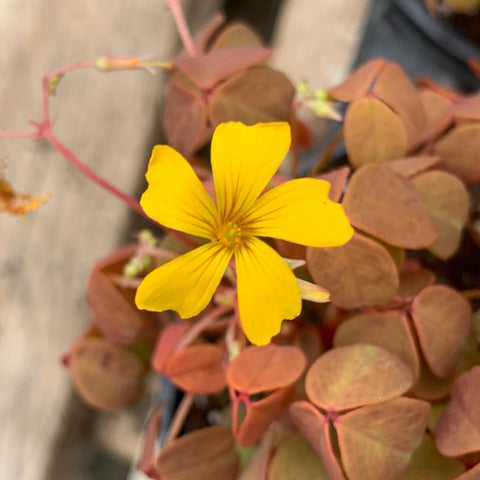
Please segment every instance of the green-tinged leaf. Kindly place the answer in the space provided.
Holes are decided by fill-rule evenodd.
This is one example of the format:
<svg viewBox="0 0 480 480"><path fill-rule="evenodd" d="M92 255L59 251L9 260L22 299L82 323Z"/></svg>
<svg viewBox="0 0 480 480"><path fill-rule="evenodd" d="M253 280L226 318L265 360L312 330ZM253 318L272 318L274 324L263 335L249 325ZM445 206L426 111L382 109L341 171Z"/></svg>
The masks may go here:
<svg viewBox="0 0 480 480"><path fill-rule="evenodd" d="M421 442L428 420L430 405L425 401L403 397L399 397L385 402L360 408L339 417L336 422L336 427L343 466L350 480L395 480L401 471L405 469L409 462L413 453Z"/></svg>
<svg viewBox="0 0 480 480"><path fill-rule="evenodd" d="M455 176L446 172L436 170L432 170L421 174L411 180L419 192L423 202L433 216L439 235L438 239L428 248L434 255L443 260L446 260L455 254L460 244L462 232L468 218L469 206L469 195L463 183Z"/></svg>
<svg viewBox="0 0 480 480"><path fill-rule="evenodd" d="M410 329L407 319L404 314L396 311L388 311L386 312L380 312L359 314L349 318L342 323L336 331L334 338L334 346L341 346L350 345L358 343L367 343L376 345L385 349L400 359L410 368L414 380L419 376L419 360L414 338Z"/></svg>
<svg viewBox="0 0 480 480"><path fill-rule="evenodd" d="M465 470L463 465L459 462L455 460L447 458L439 454L435 447L434 441L430 435L425 434L420 445L414 453L406 469L400 475L396 480L453 480Z"/></svg>
<svg viewBox="0 0 480 480"><path fill-rule="evenodd" d="M435 144L434 150L434 154L440 157L439 167L444 169L452 173L460 178L467 183L475 183L480 181L480 124L477 122L460 124L451 130Z"/></svg>
<svg viewBox="0 0 480 480"><path fill-rule="evenodd" d="M270 465L267 480L290 480L303 479L330 480L330 479L320 458L305 438L301 435L297 433L291 435L281 442L277 448Z"/></svg>
<svg viewBox="0 0 480 480"><path fill-rule="evenodd" d="M459 456L474 452L480 452L480 365L459 376L453 386L451 393L451 400L443 412L436 425L434 433L436 445L441 454L448 456Z"/></svg>
<svg viewBox="0 0 480 480"><path fill-rule="evenodd" d="M309 442L314 450L320 457L329 476L329 480L345 480L342 469L334 452L329 431L330 427L329 422L325 416L320 413L311 403L304 401L296 401L290 405L289 412L292 419L298 429Z"/></svg>
<svg viewBox="0 0 480 480"><path fill-rule="evenodd" d="M372 344L359 343L352 345L337 347L328 351L318 358L310 368L306 376L305 386L307 395L312 403L327 411L341 411L361 406L385 401L403 394L412 386L413 378L410 369L398 358L383 348Z"/></svg>
<svg viewBox="0 0 480 480"><path fill-rule="evenodd" d="M451 288L443 285L433 285L422 290L412 304L411 313L418 335L421 348L429 367L436 376L446 377L458 361L472 325L470 305L463 296Z"/></svg>

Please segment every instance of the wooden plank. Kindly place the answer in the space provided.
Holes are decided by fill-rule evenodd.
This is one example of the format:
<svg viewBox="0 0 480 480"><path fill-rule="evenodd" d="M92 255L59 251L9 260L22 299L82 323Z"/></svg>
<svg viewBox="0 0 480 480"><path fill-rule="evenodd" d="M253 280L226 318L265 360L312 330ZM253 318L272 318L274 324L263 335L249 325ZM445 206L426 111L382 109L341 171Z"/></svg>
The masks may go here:
<svg viewBox="0 0 480 480"><path fill-rule="evenodd" d="M71 387L68 375L59 364L60 356L92 320L86 301L86 284L89 272L96 260L110 252L124 240L124 227L130 212L126 207L83 178L53 150L27 140L1 140L0 157L5 159L7 177L18 191L51 192L52 196L48 203L26 221L3 214L0 218L0 411L0 479L37 480L44 478L55 440L65 425L64 415ZM123 56L153 53L156 58L168 60L179 48L179 42L170 13L163 1L83 0L5 0L0 3L0 43L3 47L0 62L1 91L0 102L0 126L5 129L24 130L30 118L40 120L41 105L40 78L49 71L65 64L81 60L93 60L105 54ZM145 72L126 72L102 75L94 71L83 71L66 76L60 84L52 110L56 119L55 132L78 156L121 189L135 196L138 180L143 176L151 147L157 137L165 77L161 75L155 77ZM190 22L193 29L197 29L220 3L214 0L196 8ZM196 1L189 0L183 3L189 10Z"/></svg>

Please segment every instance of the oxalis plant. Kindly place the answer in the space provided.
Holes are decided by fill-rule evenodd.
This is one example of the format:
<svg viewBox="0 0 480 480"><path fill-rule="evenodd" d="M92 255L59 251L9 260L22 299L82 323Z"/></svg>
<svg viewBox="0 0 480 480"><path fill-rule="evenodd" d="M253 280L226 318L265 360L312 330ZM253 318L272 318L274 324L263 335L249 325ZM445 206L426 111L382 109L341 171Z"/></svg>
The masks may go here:
<svg viewBox="0 0 480 480"><path fill-rule="evenodd" d="M471 480L480 478L480 327L478 275L479 252L480 94L462 95L425 78L414 85L399 65L378 58L362 65L339 85L326 89L313 89L304 83L296 88L286 76L266 64L272 54L249 27L215 18L197 37L191 38L178 1L170 0L171 10L186 49L170 62L108 57L60 68L43 77L43 119L26 132L0 131L0 137L23 137L48 142L87 177L152 221L152 230L138 232L137 240L96 263L89 278L88 295L95 322L63 357L78 394L90 405L103 410L122 409L141 399L146 374L166 377L183 393L164 436L159 435L165 403L160 401L149 420L138 468L153 479L172 480L208 479L434 480ZM91 170L53 134L48 102L64 75L84 67L107 72L130 69L160 69L170 76L164 111L164 132L169 144L154 147L146 175L148 186L138 204ZM338 122L338 132L305 178L298 178L304 148L309 148L311 133L296 115L301 107ZM0 209L22 216L48 200L46 195L18 194L3 176L0 185ZM185 422L197 396L207 397L217 410L216 423L192 431ZM468 255L469 275L449 275L460 255ZM332 161L334 150L343 143L346 157ZM342 116L339 101L347 105ZM276 172L283 161L283 175Z"/></svg>

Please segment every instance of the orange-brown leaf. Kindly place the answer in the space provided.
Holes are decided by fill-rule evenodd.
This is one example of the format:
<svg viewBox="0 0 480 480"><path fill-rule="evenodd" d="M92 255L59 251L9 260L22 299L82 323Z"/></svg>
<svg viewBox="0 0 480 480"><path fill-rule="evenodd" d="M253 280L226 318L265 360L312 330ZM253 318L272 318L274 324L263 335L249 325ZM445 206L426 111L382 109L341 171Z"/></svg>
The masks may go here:
<svg viewBox="0 0 480 480"><path fill-rule="evenodd" d="M460 124L450 131L435 144L434 153L440 157L440 167L456 175L467 183L475 183L480 181L480 123L476 122L474 123Z"/></svg>
<svg viewBox="0 0 480 480"><path fill-rule="evenodd" d="M382 69L383 69L386 63L384 59L375 59L365 63L361 66L343 82L339 85L330 89L329 94L336 100L347 102L357 100L366 94L369 90L374 80Z"/></svg>
<svg viewBox="0 0 480 480"><path fill-rule="evenodd" d="M398 358L383 348L372 344L358 343L353 345L338 347L328 351L318 358L310 368L306 376L305 387L307 395L312 403L327 411L342 411L365 405L373 404L385 401L403 394L412 386L412 374L409 368Z"/></svg>
<svg viewBox="0 0 480 480"><path fill-rule="evenodd" d="M426 248L433 244L439 236L432 215L424 205L418 192L411 182L399 175L386 165L366 165L357 170L351 177L349 186L344 197L343 204L346 213L352 225L382 240L387 243L401 248L414 249Z"/></svg>
<svg viewBox="0 0 480 480"><path fill-rule="evenodd" d="M468 218L469 206L469 195L463 183L455 176L446 172L436 170L432 170L421 174L412 179L412 182L419 192L423 202L432 215L439 233L439 238L428 248L434 255L443 260L447 260L456 253L460 244L463 230Z"/></svg>
<svg viewBox="0 0 480 480"><path fill-rule="evenodd" d="M101 338L88 337L81 340L75 347L69 358L69 369L76 389L80 395L89 405L102 410L116 410L132 404L139 400L143 393L142 381L145 373L145 366L139 358L126 348Z"/></svg>
<svg viewBox="0 0 480 480"><path fill-rule="evenodd" d="M455 365L459 358L468 336L472 323L470 306L463 296L450 287L442 285L434 285L424 289L415 299L411 308L411 313L418 335L421 348L427 362L433 373L440 377L446 377Z"/></svg>
<svg viewBox="0 0 480 480"><path fill-rule="evenodd" d="M197 345L191 345L173 354L170 358L165 369L165 373L174 383L187 392L198 394L211 394L219 392L226 387L225 369L223 364L225 352L223 348L217 345L211 344L201 344Z"/></svg>
<svg viewBox="0 0 480 480"><path fill-rule="evenodd" d="M394 63L388 63L380 72L373 88L373 92L393 109L401 116L409 120L416 128L421 129L425 127L425 116L422 104L416 88L398 64Z"/></svg>
<svg viewBox="0 0 480 480"><path fill-rule="evenodd" d="M416 347L414 338L410 329L407 318L398 311L387 311L385 312L379 312L359 314L349 318L342 323L335 332L334 341L334 346L340 346L351 345L357 343L367 343L376 345L385 349L400 359L410 368L414 380L419 376L419 358Z"/></svg>
<svg viewBox="0 0 480 480"><path fill-rule="evenodd" d="M405 128L401 119L388 107L376 98L361 98L350 105L346 113L344 125L344 135L346 148L350 163L355 167L371 163L378 163L402 157L406 154L407 140Z"/></svg>
<svg viewBox="0 0 480 480"><path fill-rule="evenodd" d="M307 267L315 283L324 287L329 291L332 303L342 308L354 308L382 304L390 300L396 293L398 286L398 273L394 261L385 248L378 243L355 232L351 240L346 244L340 247L319 249L311 247L307 248Z"/></svg>
<svg viewBox="0 0 480 480"><path fill-rule="evenodd" d="M157 458L156 466L162 480L188 480L211 479L234 480L238 472L239 458L235 448L235 443L230 429L222 425L200 429L177 438L170 442L161 450Z"/></svg>
<svg viewBox="0 0 480 480"><path fill-rule="evenodd" d="M419 446L426 428L430 411L429 403L416 399L402 397L358 409L341 416L336 422L336 426L341 457L344 468L350 480L380 479L385 480L394 480L408 464L415 449Z"/></svg>
<svg viewBox="0 0 480 480"><path fill-rule="evenodd" d="M285 387L294 383L304 371L306 364L306 359L303 353L299 348L292 346L281 346L273 344L263 346L250 346L245 349L229 364L226 375L229 386L241 392L252 394L263 392Z"/></svg>

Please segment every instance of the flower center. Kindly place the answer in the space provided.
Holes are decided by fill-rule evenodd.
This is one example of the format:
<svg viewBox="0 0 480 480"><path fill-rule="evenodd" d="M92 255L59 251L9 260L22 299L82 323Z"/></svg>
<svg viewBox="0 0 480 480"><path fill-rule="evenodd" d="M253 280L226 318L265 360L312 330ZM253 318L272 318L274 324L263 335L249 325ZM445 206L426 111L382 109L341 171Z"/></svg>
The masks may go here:
<svg viewBox="0 0 480 480"><path fill-rule="evenodd" d="M218 232L216 236L217 240L222 242L225 246L230 247L235 246L241 243L242 229L236 224L230 221L221 228Z"/></svg>

